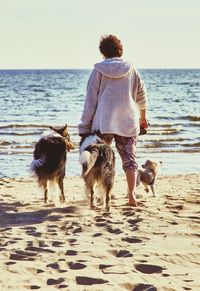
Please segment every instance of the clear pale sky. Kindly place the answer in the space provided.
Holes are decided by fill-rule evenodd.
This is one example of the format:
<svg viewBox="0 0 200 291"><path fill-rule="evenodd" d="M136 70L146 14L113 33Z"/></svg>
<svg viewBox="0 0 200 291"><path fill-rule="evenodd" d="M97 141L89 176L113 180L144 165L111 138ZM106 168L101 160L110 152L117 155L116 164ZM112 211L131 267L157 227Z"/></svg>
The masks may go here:
<svg viewBox="0 0 200 291"><path fill-rule="evenodd" d="M31 68L92 68L93 64L101 60L101 56L98 49L99 38L105 34L115 34L121 39L124 47L124 58L130 60L139 68L200 68L200 0L0 0L0 69Z"/></svg>

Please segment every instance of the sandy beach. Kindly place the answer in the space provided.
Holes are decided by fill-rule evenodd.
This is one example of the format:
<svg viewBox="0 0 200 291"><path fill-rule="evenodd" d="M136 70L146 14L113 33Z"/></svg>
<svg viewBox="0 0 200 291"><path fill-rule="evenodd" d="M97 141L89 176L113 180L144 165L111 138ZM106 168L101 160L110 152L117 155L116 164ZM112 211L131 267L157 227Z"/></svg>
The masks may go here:
<svg viewBox="0 0 200 291"><path fill-rule="evenodd" d="M150 194L145 193L142 185L137 188L138 199L142 202L139 208L132 208L127 205L126 190L126 183L124 177L116 177L114 185L111 212L106 214L101 207L90 211L88 203L84 196L84 188L83 181L78 177L65 177L65 188L66 202L62 205L51 202L44 206L42 193L34 179L0 179L0 227L1 231L0 246L0 291L15 290L91 290L132 290L136 291L147 290L200 290L199 272L200 268L200 212L199 208L200 198L199 193L200 175L196 174L188 175L160 176L156 183L157 197L153 198Z"/></svg>

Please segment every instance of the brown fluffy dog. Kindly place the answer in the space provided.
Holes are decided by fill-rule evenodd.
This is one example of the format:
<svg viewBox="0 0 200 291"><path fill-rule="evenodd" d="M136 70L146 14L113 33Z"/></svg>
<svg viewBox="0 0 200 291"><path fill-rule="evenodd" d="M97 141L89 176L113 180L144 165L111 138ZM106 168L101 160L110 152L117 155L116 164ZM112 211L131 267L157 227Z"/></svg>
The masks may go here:
<svg viewBox="0 0 200 291"><path fill-rule="evenodd" d="M31 165L31 171L34 172L38 179L38 184L44 188L44 202L46 203L48 199L48 181L53 181L58 183L61 192L60 199L61 203L65 201L63 182L65 176L66 156L67 151L75 148L73 144L70 139L68 131L67 125L60 127L50 127L54 132L47 136L43 137L36 143L34 153L34 159Z"/></svg>
<svg viewBox="0 0 200 291"><path fill-rule="evenodd" d="M142 164L143 169L141 169L138 171L137 182L137 186L139 186L140 182L145 186L146 193L147 192L149 192L149 188L150 188L155 198L156 195L154 187L157 175L158 175L158 172L162 164L162 162L158 162L151 160L147 160L143 166Z"/></svg>
<svg viewBox="0 0 200 291"><path fill-rule="evenodd" d="M106 211L109 212L110 210L110 193L113 186L114 181L115 169L115 157L114 152L111 147L102 142L102 140L96 135L90 135L86 137L83 137L80 143L80 162L82 165L82 176L85 182L86 187L86 191L90 196L90 207L93 208L94 206L94 185L96 184L101 187L101 188L104 193L105 197Z"/></svg>

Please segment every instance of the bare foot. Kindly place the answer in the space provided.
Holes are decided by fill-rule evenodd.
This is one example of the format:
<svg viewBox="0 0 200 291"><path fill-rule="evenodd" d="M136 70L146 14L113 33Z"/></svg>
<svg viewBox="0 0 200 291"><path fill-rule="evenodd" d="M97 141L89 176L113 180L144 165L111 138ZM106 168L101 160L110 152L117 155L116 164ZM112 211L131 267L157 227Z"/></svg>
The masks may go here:
<svg viewBox="0 0 200 291"><path fill-rule="evenodd" d="M129 205L134 207L138 207L137 201L132 198L133 199L129 198Z"/></svg>

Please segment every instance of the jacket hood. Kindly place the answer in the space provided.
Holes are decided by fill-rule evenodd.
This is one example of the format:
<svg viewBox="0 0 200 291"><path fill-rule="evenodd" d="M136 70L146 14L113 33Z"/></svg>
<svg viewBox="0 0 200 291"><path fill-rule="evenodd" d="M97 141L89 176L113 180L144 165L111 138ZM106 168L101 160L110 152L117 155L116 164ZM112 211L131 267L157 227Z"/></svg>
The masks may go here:
<svg viewBox="0 0 200 291"><path fill-rule="evenodd" d="M121 78L128 74L129 72L133 67L134 66L130 63L125 61L120 58L109 58L111 59L106 59L103 61L94 65L94 68L104 75L110 78L114 78L116 79Z"/></svg>

